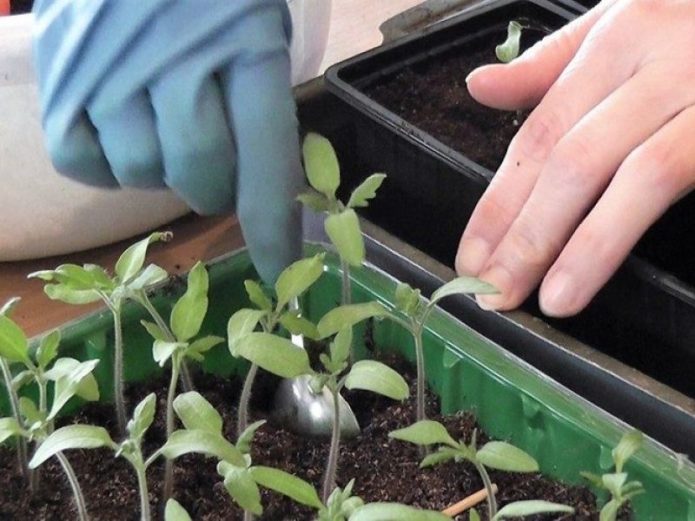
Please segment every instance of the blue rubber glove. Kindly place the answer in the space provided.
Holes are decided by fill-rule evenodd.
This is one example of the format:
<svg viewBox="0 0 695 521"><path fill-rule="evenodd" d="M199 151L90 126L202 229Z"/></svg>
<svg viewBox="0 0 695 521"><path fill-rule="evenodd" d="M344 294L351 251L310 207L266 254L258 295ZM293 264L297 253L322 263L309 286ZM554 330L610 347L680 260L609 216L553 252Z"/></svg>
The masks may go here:
<svg viewBox="0 0 695 521"><path fill-rule="evenodd" d="M236 210L254 263L265 281L272 282L286 265L300 256L301 240L300 212L295 198L304 184L300 163L295 104L291 93L289 51L291 24L285 0L38 0L35 4L35 55L47 146L57 171L91 185L149 187L169 186L199 214L212 214Z"/></svg>

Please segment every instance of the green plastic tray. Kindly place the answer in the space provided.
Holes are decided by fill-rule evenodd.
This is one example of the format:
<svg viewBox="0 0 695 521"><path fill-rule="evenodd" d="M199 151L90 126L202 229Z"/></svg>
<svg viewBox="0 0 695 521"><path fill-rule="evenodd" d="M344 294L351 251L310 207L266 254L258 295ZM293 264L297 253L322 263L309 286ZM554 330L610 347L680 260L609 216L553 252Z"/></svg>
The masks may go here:
<svg viewBox="0 0 695 521"><path fill-rule="evenodd" d="M571 483L581 483L580 471L604 472L611 467L611 450L629 426L558 384L441 310L431 316L425 336L426 363L430 386L441 398L443 412L472 409L483 427L492 437L511 441L536 457L544 474ZM648 494L636 497L634 507L637 520L695 520L695 491L689 483L695 483L695 469L689 462L679 465L678 455L647 438L644 446L627 467L630 476L643 482ZM242 282L256 275L247 253L242 250L210 264L210 311L202 332L225 336L227 320L236 309L249 305ZM69 324L63 328L62 352L81 358L102 358L96 373L104 399L108 399L111 388L111 360L112 324L109 312L99 312ZM125 371L128 381L143 380L161 371L152 359L150 338L138 322L143 316L132 306L124 310ZM337 260L328 255L326 273L304 298L303 309L314 321L336 304L340 297L340 275ZM368 267L352 271L355 302L377 299L390 305L396 282L390 276ZM374 338L382 349L395 350L414 360L412 340L399 326L385 320L374 324ZM207 357L203 370L220 375L243 372L246 366L232 360L224 346L219 346ZM168 287L160 291L154 300L166 317L180 289Z"/></svg>

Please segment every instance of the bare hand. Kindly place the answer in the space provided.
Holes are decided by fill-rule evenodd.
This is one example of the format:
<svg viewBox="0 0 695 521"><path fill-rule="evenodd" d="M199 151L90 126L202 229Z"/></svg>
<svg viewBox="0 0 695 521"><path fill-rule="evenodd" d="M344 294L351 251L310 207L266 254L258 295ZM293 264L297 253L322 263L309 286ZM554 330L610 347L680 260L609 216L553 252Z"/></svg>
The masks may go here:
<svg viewBox="0 0 695 521"><path fill-rule="evenodd" d="M498 287L501 295L478 297L483 308L505 310L518 306L541 280L540 307L549 316L569 316L582 310L612 275L647 228L692 187L695 176L695 3L691 0L605 0L594 9L542 41L509 64L488 65L475 70L466 81L471 95L483 104L506 110L537 106L512 141L503 162L486 193L482 197L462 237L455 264L459 274L476 275Z"/></svg>

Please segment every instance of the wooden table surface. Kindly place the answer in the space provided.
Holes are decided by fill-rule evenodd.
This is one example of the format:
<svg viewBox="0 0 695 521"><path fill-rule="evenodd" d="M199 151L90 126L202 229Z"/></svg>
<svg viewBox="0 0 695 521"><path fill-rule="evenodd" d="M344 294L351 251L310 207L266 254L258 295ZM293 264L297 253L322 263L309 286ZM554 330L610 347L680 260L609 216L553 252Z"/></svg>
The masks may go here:
<svg viewBox="0 0 695 521"><path fill-rule="evenodd" d="M99 305L72 306L52 301L43 293L42 281L26 279L27 274L40 269L49 269L68 262L81 264L87 262L97 263L111 270L118 256L137 237L127 241L83 252L63 256L17 262L0 263L0 306L12 296L20 296L22 300L13 317L31 337L96 309ZM161 228L173 231L174 239L170 243L153 245L148 260L157 263L171 273L185 272L198 260L208 260L243 246L243 240L236 217L202 217L191 214ZM332 64L378 45L382 41L378 29L379 24L390 17L421 2L423 0L333 0L332 20L327 51L322 66L322 70Z"/></svg>

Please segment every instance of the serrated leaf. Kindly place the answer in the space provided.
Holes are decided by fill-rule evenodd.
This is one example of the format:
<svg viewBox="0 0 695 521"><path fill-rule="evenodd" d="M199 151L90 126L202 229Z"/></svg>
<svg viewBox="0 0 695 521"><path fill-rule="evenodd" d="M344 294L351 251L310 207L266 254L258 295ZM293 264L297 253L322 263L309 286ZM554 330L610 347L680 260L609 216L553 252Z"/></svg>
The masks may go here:
<svg viewBox="0 0 695 521"><path fill-rule="evenodd" d="M524 451L508 443L500 441L492 441L487 443L476 452L476 459L486 467L509 472L537 472L539 469L538 464L535 459Z"/></svg>
<svg viewBox="0 0 695 521"><path fill-rule="evenodd" d="M333 208L335 202L330 200L324 195L313 189L296 196L298 201L305 206L318 213L327 212Z"/></svg>
<svg viewBox="0 0 695 521"><path fill-rule="evenodd" d="M283 378L292 378L311 373L308 356L304 349L293 344L290 340L270 334L257 332L248 334L237 341L236 346L236 353L265 370Z"/></svg>
<svg viewBox="0 0 695 521"><path fill-rule="evenodd" d="M193 453L197 453L215 457L218 459L226 461L236 466L242 467L246 467L246 462L240 451L234 446L220 435L205 430L197 429L192 430L179 430L174 432L160 450L163 455L169 459L174 459L185 454Z"/></svg>
<svg viewBox="0 0 695 521"><path fill-rule="evenodd" d="M54 399L48 416L48 420L54 419L66 403L75 395L84 395L83 398L93 400L98 398L98 387L91 373L99 362L99 359L82 362L78 362L73 359L66 358L62 358L56 361L52 370L45 373L46 378L49 378L49 373L55 369L59 375L62 369L62 364L68 366L77 362L69 372L60 376L55 379ZM96 389L96 398L93 397Z"/></svg>
<svg viewBox="0 0 695 521"><path fill-rule="evenodd" d="M375 173L370 176L361 183L352 193L347 205L348 208L363 207L367 207L370 200L376 196L376 192L383 182L386 177L386 175L382 173Z"/></svg>
<svg viewBox="0 0 695 521"><path fill-rule="evenodd" d="M22 329L11 319L4 315L0 315L0 356L10 362L19 362L28 365L30 362L27 337Z"/></svg>
<svg viewBox="0 0 695 521"><path fill-rule="evenodd" d="M141 320L140 322L150 335L153 339L161 341L168 341L168 336L157 324L145 320Z"/></svg>
<svg viewBox="0 0 695 521"><path fill-rule="evenodd" d="M335 193L340 184L340 170L338 160L334 150L329 140L315 133L309 133L305 138L303 144L303 156L305 169L308 180L311 186L318 191L322 193L330 199L335 199Z"/></svg>
<svg viewBox="0 0 695 521"><path fill-rule="evenodd" d="M621 488L625 483L627 479L627 473L617 473L603 474L602 477L603 486L610 492L613 497L620 497L621 493Z"/></svg>
<svg viewBox="0 0 695 521"><path fill-rule="evenodd" d="M162 368L176 351L185 348L188 344L185 342L172 342L159 340L155 340L153 344L153 358Z"/></svg>
<svg viewBox="0 0 695 521"><path fill-rule="evenodd" d="M304 336L313 340L318 340L319 336L316 325L307 319L301 316L298 316L295 311L289 311L283 314L282 314L279 320L280 324L292 334Z"/></svg>
<svg viewBox="0 0 695 521"><path fill-rule="evenodd" d="M278 469L261 466L255 466L250 469L251 474L256 483L290 498L295 502L318 509L323 506L315 488L309 483L300 478Z"/></svg>
<svg viewBox="0 0 695 521"><path fill-rule="evenodd" d="M498 60L504 63L512 62L519 54L520 46L520 42L522 27L517 21L512 21L508 23L507 34L507 39L501 44L496 46L495 51Z"/></svg>
<svg viewBox="0 0 695 521"><path fill-rule="evenodd" d="M106 270L102 267L98 265L94 264L87 263L82 266L87 272L91 274L94 279L96 286L103 289L109 290L115 288L115 283L110 277Z"/></svg>
<svg viewBox="0 0 695 521"><path fill-rule="evenodd" d="M267 311L250 309L245 308L234 313L228 321L227 332L228 347L231 355L237 358L236 345L240 339L252 332L256 329L260 321L267 313Z"/></svg>
<svg viewBox="0 0 695 521"><path fill-rule="evenodd" d="M30 468L36 468L56 453L71 449L87 449L103 447L115 447L114 443L105 428L87 425L70 425L58 429L46 438L37 449L29 463Z"/></svg>
<svg viewBox="0 0 695 521"><path fill-rule="evenodd" d="M624 465L641 446L643 442L643 434L635 429L623 435L619 443L612 451L612 455L615 465L617 474L618 473L622 472Z"/></svg>
<svg viewBox="0 0 695 521"><path fill-rule="evenodd" d="M201 395L197 392L191 391L182 394L176 397L173 403L173 407L186 429L192 430L198 429L222 436L223 421L221 416L213 406Z"/></svg>
<svg viewBox="0 0 695 521"><path fill-rule="evenodd" d="M401 375L391 368L380 362L369 360L362 360L356 362L352 367L345 380L345 386L349 389L358 389L370 391L397 400L405 400L409 395L409 387Z"/></svg>
<svg viewBox="0 0 695 521"><path fill-rule="evenodd" d="M433 445L438 444L447 445L454 448L458 448L459 444L451 436L442 424L433 420L422 420L407 427L390 432L388 435L391 438L409 442L419 445Z"/></svg>
<svg viewBox="0 0 695 521"><path fill-rule="evenodd" d="M22 429L19 424L15 418L8 417L6 418L0 418L0 444L7 440L10 437L19 435L22 433Z"/></svg>
<svg viewBox="0 0 695 521"><path fill-rule="evenodd" d="M260 491L251 476L248 470L244 468L232 467L225 475L224 480L224 484L227 491L234 501L244 510L252 513L259 516L263 511L260 501Z"/></svg>
<svg viewBox="0 0 695 521"><path fill-rule="evenodd" d="M442 447L437 451L429 454L424 457L419 466L423 468L434 466L458 457L463 457L463 451L447 447Z"/></svg>
<svg viewBox="0 0 695 521"><path fill-rule="evenodd" d="M26 420L24 424L30 427L33 425L43 423L45 420L45 415L39 410L34 401L26 397L19 397L19 411L22 417Z"/></svg>
<svg viewBox="0 0 695 521"><path fill-rule="evenodd" d="M156 396L154 393L150 393L135 407L132 419L127 423L127 429L130 434L131 439L140 439L149 428L153 422L156 408Z"/></svg>
<svg viewBox="0 0 695 521"><path fill-rule="evenodd" d="M336 366L340 365L348 360L352 346L353 334L351 327L345 327L338 332L330 346L330 355L332 363Z"/></svg>
<svg viewBox="0 0 695 521"><path fill-rule="evenodd" d="M266 294L260 285L255 280L245 280L244 283L245 288L251 302L259 309L265 311L272 311L273 308L271 299Z"/></svg>
<svg viewBox="0 0 695 521"><path fill-rule="evenodd" d="M12 297L0 307L0 316L10 316L16 308L19 303L22 299L19 297Z"/></svg>
<svg viewBox="0 0 695 521"><path fill-rule="evenodd" d="M323 260L325 255L321 253L310 258L302 259L293 263L280 274L276 282L275 287L277 298L276 310L282 310L292 299L297 298L312 286L319 278L322 275L324 267Z"/></svg>
<svg viewBox="0 0 695 521"><path fill-rule="evenodd" d="M493 517L493 521L513 517L520 517L537 514L546 513L574 513L574 508L566 505L540 500L526 500L509 503L499 510L497 514Z"/></svg>
<svg viewBox="0 0 695 521"><path fill-rule="evenodd" d="M451 521L450 517L436 511L420 510L406 505L395 503L383 503L377 502L367 504L359 508L350 516L349 521Z"/></svg>
<svg viewBox="0 0 695 521"><path fill-rule="evenodd" d="M61 335L59 330L53 330L53 331L41 338L39 346L36 353L36 358L38 365L42 368L46 368L51 361L57 356Z"/></svg>
<svg viewBox="0 0 695 521"><path fill-rule="evenodd" d="M432 295L430 301L432 306L447 296L458 294L495 294L500 292L493 286L486 282L474 277L467 277L463 276L454 279L448 282L436 290Z"/></svg>
<svg viewBox="0 0 695 521"><path fill-rule="evenodd" d="M172 310L170 323L172 331L178 341L185 342L197 335L207 312L208 304L207 292L209 283L207 271L203 263L199 262L191 269L188 275L188 285L185 294L177 301Z"/></svg>
<svg viewBox="0 0 695 521"><path fill-rule="evenodd" d="M259 420L246 427L246 428L239 436L235 445L239 450L243 454L249 454L251 450L251 443L256 431L267 422L264 420Z"/></svg>
<svg viewBox="0 0 695 521"><path fill-rule="evenodd" d="M145 290L168 279L169 275L166 270L154 264L150 264L133 279L127 285L128 289L135 291Z"/></svg>
<svg viewBox="0 0 695 521"><path fill-rule="evenodd" d="M64 264L57 267L54 271L54 279L64 285L75 290L88 290L98 288L94 273L84 268L84 267L73 264Z"/></svg>
<svg viewBox="0 0 695 521"><path fill-rule="evenodd" d="M380 302L373 301L365 303L344 305L332 309L321 318L317 326L318 332L321 338L325 338L334 334L346 327L352 327L360 322L369 318L375 318L388 316L389 312Z"/></svg>
<svg viewBox="0 0 695 521"><path fill-rule="evenodd" d="M44 291L51 300L56 300L74 305L79 305L91 303L98 301L102 298L96 290L78 290L72 289L62 284L48 284L44 287Z"/></svg>
<svg viewBox="0 0 695 521"><path fill-rule="evenodd" d="M619 501L612 499L604 505L600 512L599 521L616 521L618 511L621 505Z"/></svg>
<svg viewBox="0 0 695 521"><path fill-rule="evenodd" d="M405 283L399 283L396 288L394 298L396 308L411 317L416 315L418 306L421 301L421 295L420 290L414 289Z"/></svg>
<svg viewBox="0 0 695 521"><path fill-rule="evenodd" d="M361 266L365 259L365 248L364 241L360 227L358 217L355 211L351 209L347 209L340 213L328 215L324 222L325 231L342 259L352 266L357 267Z"/></svg>
<svg viewBox="0 0 695 521"><path fill-rule="evenodd" d="M157 241L161 241L165 242L171 239L172 235L170 232L154 232L146 238L139 241L127 248L117 261L115 268L115 272L121 283L126 284L134 277L135 277L142 268L144 264L149 245Z"/></svg>
<svg viewBox="0 0 695 521"><path fill-rule="evenodd" d="M165 513L165 521L192 521L191 517L183 507L177 501L171 498L166 502Z"/></svg>

